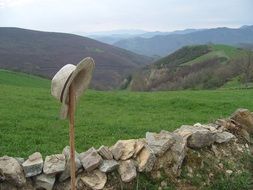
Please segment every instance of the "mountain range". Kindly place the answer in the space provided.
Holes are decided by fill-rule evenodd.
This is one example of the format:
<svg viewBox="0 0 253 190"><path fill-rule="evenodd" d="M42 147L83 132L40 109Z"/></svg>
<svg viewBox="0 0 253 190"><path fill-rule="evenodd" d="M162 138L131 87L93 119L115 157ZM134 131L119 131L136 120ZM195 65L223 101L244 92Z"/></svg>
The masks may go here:
<svg viewBox="0 0 253 190"><path fill-rule="evenodd" d="M95 40L80 36L71 34L50 32L43 32L18 28L0 27L0 68L34 74L49 78L51 78L64 64L76 64L83 58L88 56L93 57L96 63L93 79L91 84L93 88L105 90L106 89L112 89L117 88L125 77L138 68L142 67L152 62L151 58L134 53L123 49L99 42Z"/></svg>
<svg viewBox="0 0 253 190"><path fill-rule="evenodd" d="M162 35L156 35L149 38L139 37L124 39L118 41L113 44L118 47L126 49L139 54L150 56L158 56L162 57L167 55L179 49L184 46L191 45L204 44L208 44L212 43L215 44L238 45L243 43L246 44L253 44L253 26L244 26L239 28L235 29L223 27L219 28L208 29L196 30L189 30L188 32L174 33Z"/></svg>
<svg viewBox="0 0 253 190"><path fill-rule="evenodd" d="M104 32L84 33L76 33L96 40L112 45L117 42L123 40L127 39L131 39L139 37L145 38L149 38L160 35L179 34L185 34L198 31L205 30L203 29L187 29L183 30L178 30L170 32L153 31L135 30L116 30Z"/></svg>

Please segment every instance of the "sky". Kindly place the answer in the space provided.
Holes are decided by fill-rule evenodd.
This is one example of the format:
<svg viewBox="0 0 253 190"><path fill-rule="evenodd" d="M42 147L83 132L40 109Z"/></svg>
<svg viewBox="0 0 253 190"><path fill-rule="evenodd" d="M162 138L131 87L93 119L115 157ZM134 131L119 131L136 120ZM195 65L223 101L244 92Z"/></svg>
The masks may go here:
<svg viewBox="0 0 253 190"><path fill-rule="evenodd" d="M203 28L226 27L236 28L245 25L253 25L253 0L0 0L0 27L17 27L37 30L74 33L88 33L100 31L108 31L124 29L138 29L148 31L171 31L189 28Z"/></svg>

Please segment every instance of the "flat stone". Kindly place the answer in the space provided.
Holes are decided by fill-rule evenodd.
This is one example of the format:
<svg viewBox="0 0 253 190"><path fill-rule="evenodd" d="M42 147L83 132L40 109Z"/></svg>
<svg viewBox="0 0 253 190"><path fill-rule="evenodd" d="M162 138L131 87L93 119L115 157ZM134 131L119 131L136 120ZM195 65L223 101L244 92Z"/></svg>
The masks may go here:
<svg viewBox="0 0 253 190"><path fill-rule="evenodd" d="M155 163L156 159L156 157L154 153L151 148L147 145L145 145L143 149L140 152L136 158L136 159L138 163L138 171L141 172L145 171L146 172L150 172L152 169Z"/></svg>
<svg viewBox="0 0 253 190"><path fill-rule="evenodd" d="M116 169L119 165L117 161L113 160L103 160L103 161L99 168L100 171L106 173L110 172Z"/></svg>
<svg viewBox="0 0 253 190"><path fill-rule="evenodd" d="M66 146L63 150L62 154L66 155L65 156L66 163L65 166L65 170L61 173L59 177L59 181L61 182L65 180L70 177L70 166L71 162L70 157L70 147L68 146ZM75 153L75 157L76 173L80 168L81 170L82 166L81 162L79 158L79 155L76 151Z"/></svg>
<svg viewBox="0 0 253 190"><path fill-rule="evenodd" d="M197 132L200 132L205 131L209 132L209 130L201 126L203 125L200 124L198 124L194 126L187 125L183 125L179 128L174 131L174 133L175 133L181 136L185 139L186 139L193 134Z"/></svg>
<svg viewBox="0 0 253 190"><path fill-rule="evenodd" d="M180 136L181 135L174 134L175 143L172 146L170 150L171 154L173 158L173 164L172 169L173 173L177 176L180 176L181 172L181 167L184 159L186 155L187 149L187 140Z"/></svg>
<svg viewBox="0 0 253 190"><path fill-rule="evenodd" d="M232 114L231 119L235 120L238 123L242 126L242 128L246 130L249 134L253 134L253 114L247 109L240 108L238 109Z"/></svg>
<svg viewBox="0 0 253 190"><path fill-rule="evenodd" d="M118 166L118 171L121 177L121 180L126 183L131 182L135 177L136 179L137 174L135 165L133 160L128 160L124 161L121 161L119 167Z"/></svg>
<svg viewBox="0 0 253 190"><path fill-rule="evenodd" d="M220 143L224 143L228 142L236 137L231 133L225 131L223 132L219 133L221 132L219 132L215 134L215 142Z"/></svg>
<svg viewBox="0 0 253 190"><path fill-rule="evenodd" d="M109 148L106 146L102 145L97 151L104 159L109 160L113 159L113 155Z"/></svg>
<svg viewBox="0 0 253 190"><path fill-rule="evenodd" d="M218 125L214 124L203 124L197 123L193 125L194 127L203 128L213 132L217 131Z"/></svg>
<svg viewBox="0 0 253 190"><path fill-rule="evenodd" d="M88 151L81 153L79 157L80 157L81 162L85 170L89 172L95 169L101 164L103 160L101 156L99 155L95 149L95 148L91 147Z"/></svg>
<svg viewBox="0 0 253 190"><path fill-rule="evenodd" d="M144 139L138 139L136 142L134 155L133 156L134 158L137 157L137 156L144 147L146 144Z"/></svg>
<svg viewBox="0 0 253 190"><path fill-rule="evenodd" d="M15 185L16 186L20 187L25 185L26 183L26 179L23 172L22 168L16 159L6 156L2 156L4 157L0 157L0 177L2 180L6 180L6 181Z"/></svg>
<svg viewBox="0 0 253 190"><path fill-rule="evenodd" d="M134 155L135 151L136 140L135 139L131 139L129 140L119 140L115 145L111 147L111 151L116 161L117 160L126 160L130 158Z"/></svg>
<svg viewBox="0 0 253 190"><path fill-rule="evenodd" d="M50 175L48 174L54 175L58 173L63 172L65 169L65 158L64 154L56 154L54 155L46 156L44 165L43 170L44 173Z"/></svg>
<svg viewBox="0 0 253 190"><path fill-rule="evenodd" d="M53 175L39 174L41 175L36 176L35 183L36 188L39 189L37 188L42 188L46 190L52 190L55 182L55 176Z"/></svg>
<svg viewBox="0 0 253 190"><path fill-rule="evenodd" d="M95 170L90 173L87 173L85 176L81 177L82 182L86 185L93 190L99 190L103 189L107 181L107 177L106 174L98 170Z"/></svg>
<svg viewBox="0 0 253 190"><path fill-rule="evenodd" d="M201 148L207 146L208 146L214 143L216 139L216 133L213 133L209 131L198 131L194 133L188 138L188 146L192 148Z"/></svg>
<svg viewBox="0 0 253 190"><path fill-rule="evenodd" d="M148 145L153 151L155 155L160 156L162 155L173 145L174 141L172 133L161 131L159 134L155 133L147 132L146 135L146 140Z"/></svg>
<svg viewBox="0 0 253 190"><path fill-rule="evenodd" d="M22 164L25 174L25 176L28 177L34 176L40 174L42 171L43 166L43 162L42 155L38 152L36 152L29 156L29 158Z"/></svg>

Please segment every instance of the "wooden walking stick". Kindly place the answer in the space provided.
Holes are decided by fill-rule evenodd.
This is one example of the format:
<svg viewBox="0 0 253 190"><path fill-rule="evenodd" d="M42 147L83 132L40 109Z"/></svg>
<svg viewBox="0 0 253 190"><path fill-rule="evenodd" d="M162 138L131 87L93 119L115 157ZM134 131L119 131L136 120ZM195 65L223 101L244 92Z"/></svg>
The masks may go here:
<svg viewBox="0 0 253 190"><path fill-rule="evenodd" d="M75 90L73 84L71 84L69 88L69 131L70 155L70 163L71 183L71 190L76 190L76 178L75 173L76 169L75 160L75 142L74 125L74 121L75 107L76 99L75 94Z"/></svg>

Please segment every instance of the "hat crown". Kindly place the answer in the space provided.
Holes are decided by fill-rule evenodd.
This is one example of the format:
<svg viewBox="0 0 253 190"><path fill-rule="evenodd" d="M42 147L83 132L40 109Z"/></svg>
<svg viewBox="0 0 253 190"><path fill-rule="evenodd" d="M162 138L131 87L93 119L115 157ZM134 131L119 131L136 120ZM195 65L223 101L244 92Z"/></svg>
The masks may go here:
<svg viewBox="0 0 253 190"><path fill-rule="evenodd" d="M52 80L51 91L51 93L56 99L61 100L61 95L64 88L64 86L74 70L76 69L76 66L72 64L68 64L64 66L55 74L55 75Z"/></svg>

